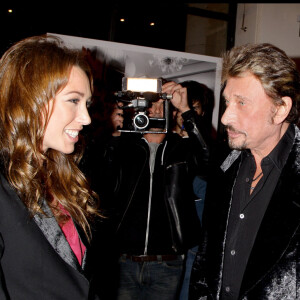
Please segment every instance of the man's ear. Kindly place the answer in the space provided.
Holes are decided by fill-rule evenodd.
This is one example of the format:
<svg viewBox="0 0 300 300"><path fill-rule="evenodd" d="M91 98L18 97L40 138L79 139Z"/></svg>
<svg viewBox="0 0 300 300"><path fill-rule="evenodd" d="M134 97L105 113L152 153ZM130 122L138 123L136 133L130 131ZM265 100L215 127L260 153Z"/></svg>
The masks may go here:
<svg viewBox="0 0 300 300"><path fill-rule="evenodd" d="M279 124L283 122L284 122L290 111L292 106L292 100L290 97L286 96L285 96L281 98L283 102L282 104L276 107L276 111L274 117L274 123Z"/></svg>

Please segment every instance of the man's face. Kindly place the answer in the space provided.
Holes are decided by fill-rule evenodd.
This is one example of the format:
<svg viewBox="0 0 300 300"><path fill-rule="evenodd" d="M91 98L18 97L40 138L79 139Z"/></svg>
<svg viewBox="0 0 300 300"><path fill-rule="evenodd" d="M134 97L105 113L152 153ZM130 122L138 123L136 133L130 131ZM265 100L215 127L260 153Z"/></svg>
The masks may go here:
<svg viewBox="0 0 300 300"><path fill-rule="evenodd" d="M161 99L155 102L152 102L150 107L148 109L148 114L149 118L163 118L164 116L164 100ZM147 130L152 131L161 131L161 128L150 128Z"/></svg>
<svg viewBox="0 0 300 300"><path fill-rule="evenodd" d="M160 99L158 101L154 102L151 103L153 104L149 107L148 112L149 110L149 117L154 118L161 118L163 117L164 109L164 100Z"/></svg>
<svg viewBox="0 0 300 300"><path fill-rule="evenodd" d="M259 80L253 75L249 73L244 73L242 77L229 78L223 94L226 102L226 109L220 121L226 126L228 135L229 146L234 149L247 149L263 152L270 148L275 135L277 127L273 122L273 117L276 111L276 107L273 103L271 98L267 96Z"/></svg>

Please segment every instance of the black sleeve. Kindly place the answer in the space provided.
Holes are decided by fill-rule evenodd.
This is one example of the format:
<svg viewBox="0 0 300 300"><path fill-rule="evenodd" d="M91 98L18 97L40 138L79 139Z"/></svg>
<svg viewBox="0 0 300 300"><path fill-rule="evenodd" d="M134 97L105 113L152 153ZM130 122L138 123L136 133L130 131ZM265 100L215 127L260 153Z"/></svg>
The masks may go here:
<svg viewBox="0 0 300 300"><path fill-rule="evenodd" d="M11 299L10 298L8 294L7 289L5 283L5 279L4 274L2 268L2 264L1 262L4 250L4 244L3 239L1 233L0 236L0 299L7 300Z"/></svg>
<svg viewBox="0 0 300 300"><path fill-rule="evenodd" d="M197 118L195 113L191 110L190 110L183 113L182 116L184 123L185 128L191 140L193 150L194 158L194 162L197 168L197 175L201 177L202 179L206 180L207 178L209 159L210 152L209 151L209 138L208 133L204 125L201 121L201 118Z"/></svg>

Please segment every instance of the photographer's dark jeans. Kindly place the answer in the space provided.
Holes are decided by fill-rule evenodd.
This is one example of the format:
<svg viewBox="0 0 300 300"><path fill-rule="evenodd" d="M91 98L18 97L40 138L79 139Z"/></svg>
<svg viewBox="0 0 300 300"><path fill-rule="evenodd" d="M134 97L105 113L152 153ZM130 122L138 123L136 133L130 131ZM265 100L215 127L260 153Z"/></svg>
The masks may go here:
<svg viewBox="0 0 300 300"><path fill-rule="evenodd" d="M183 259L180 255L177 260L168 261L134 262L122 256L119 261L120 267L120 284L118 292L118 300L174 300L176 297L180 283L183 267Z"/></svg>

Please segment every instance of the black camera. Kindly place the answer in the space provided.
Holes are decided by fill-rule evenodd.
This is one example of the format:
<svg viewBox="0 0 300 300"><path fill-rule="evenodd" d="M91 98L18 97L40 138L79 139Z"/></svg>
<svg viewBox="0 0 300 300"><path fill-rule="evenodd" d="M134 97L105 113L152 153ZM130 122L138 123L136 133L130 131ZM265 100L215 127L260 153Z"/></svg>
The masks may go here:
<svg viewBox="0 0 300 300"><path fill-rule="evenodd" d="M148 107L151 107L152 103L161 99L164 100L170 100L172 96L162 92L162 79L142 78L130 78L124 77L122 80L122 91L116 92L115 94L123 104L122 108L124 113L124 117L123 128L118 131L125 132L154 133L165 133L168 131L169 121L169 101L163 101L163 116L160 118L149 117Z"/></svg>

